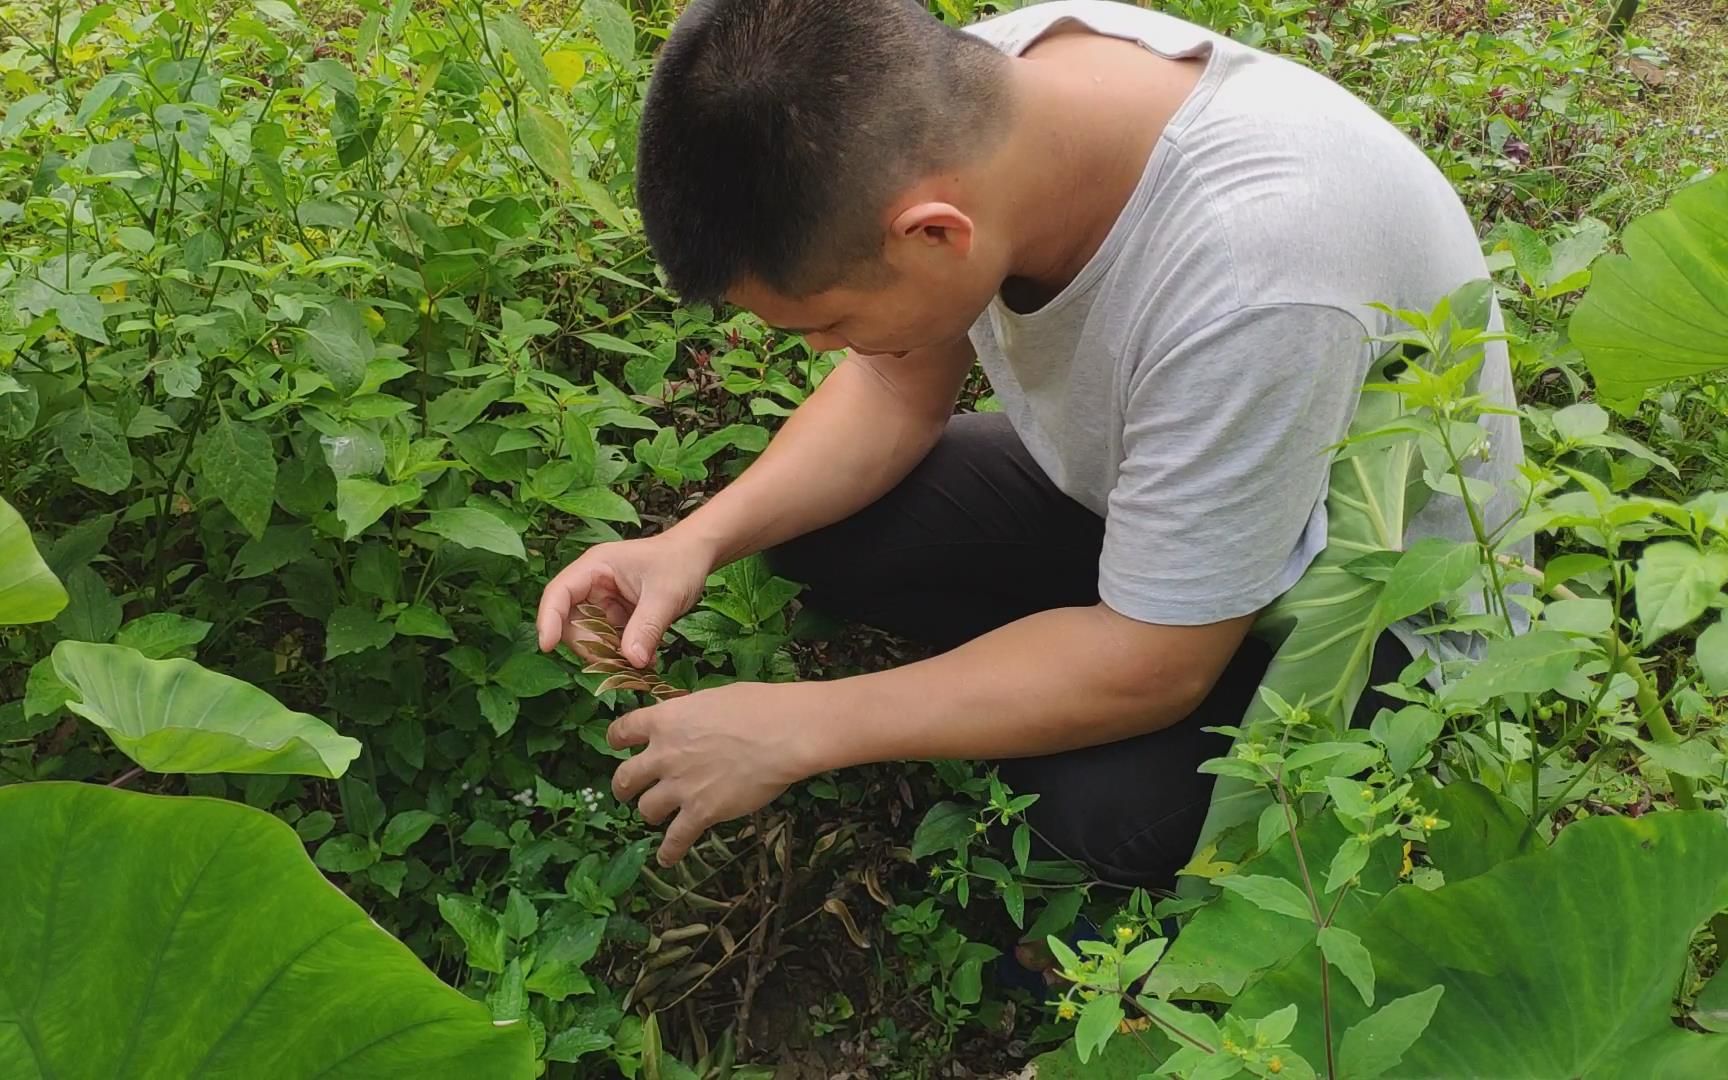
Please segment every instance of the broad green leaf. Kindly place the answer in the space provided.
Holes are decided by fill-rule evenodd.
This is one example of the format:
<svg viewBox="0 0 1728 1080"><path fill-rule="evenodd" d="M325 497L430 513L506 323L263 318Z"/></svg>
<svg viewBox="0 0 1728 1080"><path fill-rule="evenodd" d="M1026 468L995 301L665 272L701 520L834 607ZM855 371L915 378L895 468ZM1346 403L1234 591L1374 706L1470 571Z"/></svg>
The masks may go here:
<svg viewBox="0 0 1728 1080"><path fill-rule="evenodd" d="M1441 819L1448 823L1448 827L1431 835L1428 840L1428 860L1441 870L1449 883L1455 883L1485 872L1507 860L1541 850L1544 845L1541 837L1530 826L1526 814L1508 800L1473 781L1456 780L1441 787L1432 803Z"/></svg>
<svg viewBox="0 0 1728 1080"><path fill-rule="evenodd" d="M74 692L61 681L54 671L51 658L45 657L32 665L26 678L23 714L26 720L41 716L57 716L67 701L74 697Z"/></svg>
<svg viewBox="0 0 1728 1080"><path fill-rule="evenodd" d="M1480 564L1480 557L1475 545L1431 537L1418 542L1400 556L1382 590L1378 618L1387 624L1407 618L1449 598L1473 576Z"/></svg>
<svg viewBox="0 0 1728 1080"><path fill-rule="evenodd" d="M1584 1078L1728 1075L1728 1040L1685 1030L1672 1022L1672 1004L1695 930L1728 903L1728 828L1715 812L1662 812L1637 818L1593 817L1564 827L1551 848L1500 863L1482 874L1429 891L1410 885L1397 888L1352 928L1373 959L1378 994L1393 1000L1443 987L1432 1021L1389 1074L1406 1077ZM1249 988L1234 1005L1234 1014L1248 1018L1294 1001L1301 1014L1291 1045L1309 1061L1324 1060L1315 955L1311 948ZM1332 994L1334 1031L1351 1031L1368 1013L1356 996Z"/></svg>
<svg viewBox="0 0 1728 1080"><path fill-rule="evenodd" d="M231 579L246 579L273 572L307 555L312 547L312 533L305 525L275 525L267 528L264 537L248 540L235 555Z"/></svg>
<svg viewBox="0 0 1728 1080"><path fill-rule="evenodd" d="M1402 775L1410 770L1428 749L1444 728L1445 718L1425 706L1409 705L1395 712L1384 711L1375 717L1370 728L1373 737L1385 747L1387 763L1395 774Z"/></svg>
<svg viewBox="0 0 1728 1080"><path fill-rule="evenodd" d="M320 845L314 857L315 865L326 872L347 874L354 873L372 866L377 860L377 854L373 851L365 837L350 833L330 838Z"/></svg>
<svg viewBox="0 0 1728 1080"><path fill-rule="evenodd" d="M337 483L337 516L344 526L344 539L351 540L367 529L392 508L413 503L421 494L421 488L411 483L384 485L371 480L359 478L346 478Z"/></svg>
<svg viewBox="0 0 1728 1080"><path fill-rule="evenodd" d="M1374 973L1370 956L1355 933L1336 926L1326 926L1319 931L1317 941L1327 961L1348 978L1360 994L1365 1004L1372 1006L1374 1002Z"/></svg>
<svg viewBox="0 0 1728 1080"><path fill-rule="evenodd" d="M633 61L635 54L635 30L630 11L618 0L583 0L583 10L589 25L613 64L621 66Z"/></svg>
<svg viewBox="0 0 1728 1080"><path fill-rule="evenodd" d="M497 915L470 897L452 894L438 897L437 904L444 921L454 929L465 945L468 965L478 970L499 973L503 971L506 935Z"/></svg>
<svg viewBox="0 0 1728 1080"><path fill-rule="evenodd" d="M335 778L360 754L360 743L337 733L315 717L286 709L262 689L182 659L150 660L136 649L63 640L52 652L55 674L78 695L66 707L102 727L119 748L143 768L158 773L242 773L295 774Z"/></svg>
<svg viewBox="0 0 1728 1080"><path fill-rule="evenodd" d="M1719 967L1716 973L1699 993L1694 1003L1690 1017L1706 1030L1719 1033L1728 1033L1728 967Z"/></svg>
<svg viewBox="0 0 1728 1080"><path fill-rule="evenodd" d="M1728 551L1714 549L1702 551L1688 543L1665 541L1652 544L1644 549L1637 565L1635 585L1636 606L1646 645L1696 620L1720 596L1724 583L1728 583Z"/></svg>
<svg viewBox="0 0 1728 1080"><path fill-rule="evenodd" d="M1168 943L1165 939L1153 938L1139 944L1123 958L1119 970L1122 985L1130 986L1149 971L1163 953Z"/></svg>
<svg viewBox="0 0 1728 1080"><path fill-rule="evenodd" d="M496 682L518 698L532 698L570 685L570 677L565 668L549 657L539 653L514 653L506 660L495 676Z"/></svg>
<svg viewBox="0 0 1728 1080"><path fill-rule="evenodd" d="M544 55L543 59L553 80L563 89L567 91L573 88L581 79L585 72L585 62L581 53L573 50L555 50Z"/></svg>
<svg viewBox="0 0 1728 1080"><path fill-rule="evenodd" d="M262 426L232 419L219 407L216 420L205 432L199 451L200 474L212 490L252 537L261 539L269 523L274 502L277 468L275 452L270 437Z"/></svg>
<svg viewBox="0 0 1728 1080"><path fill-rule="evenodd" d="M487 685L479 688L476 693L480 711L493 729L494 734L502 736L512 730L519 715L520 705L517 697L501 686Z"/></svg>
<svg viewBox="0 0 1728 1080"><path fill-rule="evenodd" d="M1113 994L1103 994L1086 1003L1082 1010L1076 1027L1075 1038L1078 1055L1082 1064L1098 1052L1117 1030L1124 1018L1124 1014L1121 998Z"/></svg>
<svg viewBox="0 0 1728 1080"><path fill-rule="evenodd" d="M1627 412L1646 391L1678 378L1698 375L1728 366L1728 311L1720 301L1728 292L1728 173L1682 189L1666 208L1634 220L1621 237L1625 255L1608 255L1595 262L1590 286L1572 316L1568 333L1585 358L1599 393L1610 404Z"/></svg>
<svg viewBox="0 0 1728 1080"><path fill-rule="evenodd" d="M1696 654L1697 666L1711 692L1718 695L1728 695L1728 622L1719 621L1707 627L1696 640Z"/></svg>
<svg viewBox="0 0 1728 1080"><path fill-rule="evenodd" d="M527 556L520 536L499 518L483 510L470 507L455 508L431 511L421 528L464 547L488 551L526 561Z"/></svg>
<svg viewBox="0 0 1728 1080"><path fill-rule="evenodd" d="M394 627L363 607L347 605L336 608L326 626L325 655L327 659L363 652L387 645L395 636Z"/></svg>
<svg viewBox="0 0 1728 1080"><path fill-rule="evenodd" d="M1405 1054L1427 1028L1444 992L1444 986L1438 986L1394 1000L1375 1013L1363 1019L1344 1033L1338 1060L1340 1072L1353 1080L1374 1080L1397 1066Z"/></svg>
<svg viewBox="0 0 1728 1080"><path fill-rule="evenodd" d="M5 499L0 499L0 626L50 621L65 608L68 602L67 592L42 558L21 515Z"/></svg>
<svg viewBox="0 0 1728 1080"><path fill-rule="evenodd" d="M111 414L94 406L87 399L68 411L55 428L58 443L79 484L110 495L120 492L133 481L133 460L121 428Z"/></svg>
<svg viewBox="0 0 1728 1080"><path fill-rule="evenodd" d="M518 119L518 137L522 147L534 164L555 180L567 186L575 184L568 132L562 123L543 108L523 102Z"/></svg>
<svg viewBox="0 0 1728 1080"><path fill-rule="evenodd" d="M635 884L648 853L650 840L643 838L632 842L615 853L604 870L599 883L601 894L609 898L617 898Z"/></svg>
<svg viewBox="0 0 1728 1080"><path fill-rule="evenodd" d="M439 821L436 815L424 810L409 810L398 814L389 821L380 840L380 847L388 855L401 856Z"/></svg>
<svg viewBox="0 0 1728 1080"><path fill-rule="evenodd" d="M1466 668L1463 675L1445 686L1440 697L1447 704L1470 705L1485 702L1491 698L1516 693L1540 693L1556 688L1575 667L1585 646L1571 636L1555 630L1534 630L1517 637L1493 641L1486 647L1480 660Z"/></svg>
<svg viewBox="0 0 1728 1080"><path fill-rule="evenodd" d="M1600 435L1608 431L1610 420L1608 412L1596 403L1586 402L1572 405L1554 412L1552 419L1557 433L1563 438L1570 441L1578 441Z"/></svg>
<svg viewBox="0 0 1728 1080"><path fill-rule="evenodd" d="M364 383L366 368L374 353L374 346L359 307L349 300L337 298L327 301L324 309L312 318L305 328L303 346L309 358L330 381L340 395L349 396Z"/></svg>
<svg viewBox="0 0 1728 1080"><path fill-rule="evenodd" d="M105 580L91 566L79 566L67 576L68 605L54 620L55 627L68 639L90 642L106 642L111 640L119 629L123 619L123 607L113 595Z"/></svg>
<svg viewBox="0 0 1728 1080"><path fill-rule="evenodd" d="M526 1080L535 1074L529 1025L495 1026L484 1007L445 985L314 869L294 831L265 812L225 800L155 796L82 783L20 784L0 789L0 895L7 897L8 914L0 936L0 987L31 989L1 997L0 1072L10 1077L290 1077Z"/></svg>
<svg viewBox="0 0 1728 1080"><path fill-rule="evenodd" d="M455 634L444 616L433 608L420 604L415 604L403 609L397 616L395 624L397 633L410 636L435 638L455 641Z"/></svg>
<svg viewBox="0 0 1728 1080"><path fill-rule="evenodd" d="M213 627L212 623L168 612L155 612L131 621L121 628L115 640L115 644L135 649L152 660L166 659L182 652L189 652L206 637Z"/></svg>
<svg viewBox="0 0 1728 1080"><path fill-rule="evenodd" d="M913 859L919 859L964 848L975 834L973 816L967 807L958 803L943 801L935 804L928 810L915 831L911 851Z"/></svg>
<svg viewBox="0 0 1728 1080"><path fill-rule="evenodd" d="M501 41L522 74L544 100L551 97L551 75L532 32L517 16L506 12L487 16L486 23L489 30Z"/></svg>
<svg viewBox="0 0 1728 1080"><path fill-rule="evenodd" d="M562 512L594 520L633 523L640 521L637 510L630 502L617 492L609 488L595 486L581 489L563 494L549 500L549 504Z"/></svg>
<svg viewBox="0 0 1728 1080"><path fill-rule="evenodd" d="M1246 899L1262 909L1302 920L1313 921L1313 912L1309 899L1297 885L1283 878L1269 875L1231 875L1215 879L1215 884Z"/></svg>
<svg viewBox="0 0 1728 1080"><path fill-rule="evenodd" d="M1542 622L1550 628L1591 637L1602 637L1611 629L1614 617L1612 605L1607 599L1595 598L1573 598L1550 602L1543 609Z"/></svg>

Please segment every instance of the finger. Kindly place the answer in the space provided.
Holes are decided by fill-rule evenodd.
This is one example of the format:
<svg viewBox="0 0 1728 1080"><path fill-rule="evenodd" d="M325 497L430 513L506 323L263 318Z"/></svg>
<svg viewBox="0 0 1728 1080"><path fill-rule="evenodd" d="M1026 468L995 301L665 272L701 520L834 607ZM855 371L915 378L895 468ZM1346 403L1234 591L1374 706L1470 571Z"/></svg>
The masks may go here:
<svg viewBox="0 0 1728 1080"><path fill-rule="evenodd" d="M712 823L687 806L680 810L667 830L657 857L661 866L669 867L682 858Z"/></svg>
<svg viewBox="0 0 1728 1080"><path fill-rule="evenodd" d="M575 606L585 601L593 585L597 565L582 557L565 568L549 582L542 594L537 615L537 631L539 647L544 652L549 652L556 648L563 635L563 628Z"/></svg>
<svg viewBox="0 0 1728 1080"><path fill-rule="evenodd" d="M607 732L607 741L612 748L621 750L649 744L652 725L656 717L650 715L657 707L637 710L616 719L609 726Z"/></svg>
<svg viewBox="0 0 1728 1080"><path fill-rule="evenodd" d="M679 809L680 799L669 782L656 783L640 796L637 805L639 813L648 824L658 826L667 820Z"/></svg>
<svg viewBox="0 0 1728 1080"><path fill-rule="evenodd" d="M614 796L621 802L627 802L654 786L659 778L660 767L657 756L652 754L641 754L621 763L614 771L611 785Z"/></svg>
<svg viewBox="0 0 1728 1080"><path fill-rule="evenodd" d="M678 601L667 591L649 585L638 601L622 636L625 658L639 668L646 668L652 663L656 649L670 623L682 613L678 608Z"/></svg>

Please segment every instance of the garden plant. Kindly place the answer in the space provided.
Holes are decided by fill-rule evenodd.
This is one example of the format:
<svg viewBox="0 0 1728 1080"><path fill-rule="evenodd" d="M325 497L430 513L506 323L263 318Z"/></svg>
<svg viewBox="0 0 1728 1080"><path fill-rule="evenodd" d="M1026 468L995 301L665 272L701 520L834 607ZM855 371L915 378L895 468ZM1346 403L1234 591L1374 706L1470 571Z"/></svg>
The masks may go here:
<svg viewBox="0 0 1728 1080"><path fill-rule="evenodd" d="M906 646L818 618L757 558L720 570L650 671L629 664L603 611L581 611L582 647L541 654L532 620L545 580L593 543L660 530L736 475L839 360L741 314L678 304L650 259L632 203L636 119L671 0L301 0L0 0L0 1077L717 1077L819 1076L1700 1077L1728 1075L1728 624L1728 175L1728 12L1719 1L1400 3L1390 0L1173 0L1163 9L1326 71L1403 128L1435 158L1477 217L1494 276L1398 318L1332 469L1328 550L1256 626L1276 656L1217 773L1220 793L1201 845L1169 895L1113 887L1063 859L1033 859L1027 796L967 761L872 767L823 776L709 835L671 870L650 862L658 833L610 795L609 721L644 703L735 680L780 681L886 667ZM1470 379L1489 339L1511 343L1528 455L1511 519L1494 521L1462 463L1484 451ZM1350 728L1380 632L1422 612L1486 645L1435 680L1424 662L1381 690L1400 706ZM1470 506L1475 540L1400 544L1407 520L1433 498ZM1007 978L1014 942L1054 956L1055 985L1041 996ZM957 24L1019 4L934 0L931 10ZM965 407L994 409L988 385L973 380Z"/></svg>

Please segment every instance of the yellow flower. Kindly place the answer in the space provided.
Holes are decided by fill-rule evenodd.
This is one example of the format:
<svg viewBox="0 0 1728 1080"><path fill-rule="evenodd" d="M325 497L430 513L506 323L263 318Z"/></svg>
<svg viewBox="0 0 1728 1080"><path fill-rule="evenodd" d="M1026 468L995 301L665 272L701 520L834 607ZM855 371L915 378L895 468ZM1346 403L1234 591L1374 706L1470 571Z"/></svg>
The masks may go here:
<svg viewBox="0 0 1728 1080"><path fill-rule="evenodd" d="M1117 927L1115 933L1117 939L1120 943L1125 944L1133 940L1136 935L1136 931L1132 927L1125 925Z"/></svg>
<svg viewBox="0 0 1728 1080"><path fill-rule="evenodd" d="M1057 1013L1060 1019L1067 1020L1073 1019L1077 1013L1076 1008L1071 1001L1065 1000L1058 1005Z"/></svg>
<svg viewBox="0 0 1728 1080"><path fill-rule="evenodd" d="M1126 1018L1118 1023L1118 1033L1127 1034L1146 1031L1150 1026L1150 1021L1144 1017Z"/></svg>
<svg viewBox="0 0 1728 1080"><path fill-rule="evenodd" d="M1403 845L1403 858L1399 876L1402 878L1408 878L1413 871L1413 863L1411 858L1412 846L1411 842L1405 841Z"/></svg>
<svg viewBox="0 0 1728 1080"><path fill-rule="evenodd" d="M1269 1072L1275 1074L1280 1073L1283 1068L1283 1064L1279 1056L1273 1056L1268 1060L1267 1067Z"/></svg>
<svg viewBox="0 0 1728 1080"><path fill-rule="evenodd" d="M1420 824L1423 829L1429 831L1436 829L1439 823L1438 819L1435 816L1429 815L1422 818Z"/></svg>

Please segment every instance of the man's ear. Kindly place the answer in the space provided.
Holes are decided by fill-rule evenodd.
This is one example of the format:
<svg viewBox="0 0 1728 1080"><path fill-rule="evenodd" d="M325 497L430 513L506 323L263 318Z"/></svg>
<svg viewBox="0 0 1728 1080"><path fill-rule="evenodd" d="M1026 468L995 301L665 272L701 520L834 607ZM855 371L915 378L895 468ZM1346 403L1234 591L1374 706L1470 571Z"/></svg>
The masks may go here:
<svg viewBox="0 0 1728 1080"><path fill-rule="evenodd" d="M909 206L896 215L890 225L889 240L923 245L951 247L956 254L966 256L971 252L975 237L975 227L971 218L951 203L928 201Z"/></svg>

